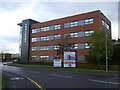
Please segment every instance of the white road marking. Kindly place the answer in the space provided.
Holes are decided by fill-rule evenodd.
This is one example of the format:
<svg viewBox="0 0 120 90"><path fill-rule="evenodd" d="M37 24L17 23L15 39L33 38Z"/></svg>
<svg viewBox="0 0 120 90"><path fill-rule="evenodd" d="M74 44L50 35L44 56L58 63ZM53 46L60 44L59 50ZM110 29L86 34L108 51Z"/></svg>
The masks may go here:
<svg viewBox="0 0 120 90"><path fill-rule="evenodd" d="M66 76L54 74L48 74L51 76L56 76L61 77L72 78L71 76Z"/></svg>
<svg viewBox="0 0 120 90"><path fill-rule="evenodd" d="M103 83L113 84L120 85L120 83L112 82L102 81L98 80L88 79L90 81Z"/></svg>

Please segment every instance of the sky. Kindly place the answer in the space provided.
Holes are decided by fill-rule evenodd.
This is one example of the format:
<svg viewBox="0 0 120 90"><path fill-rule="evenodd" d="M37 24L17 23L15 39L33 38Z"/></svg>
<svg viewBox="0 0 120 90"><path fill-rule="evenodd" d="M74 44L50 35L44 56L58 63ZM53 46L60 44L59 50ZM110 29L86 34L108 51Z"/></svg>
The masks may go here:
<svg viewBox="0 0 120 90"><path fill-rule="evenodd" d="M115 2L113 2L114 0L112 2L108 0L108 2L76 2L72 0L72 2L68 1L65 2L65 0L60 2L47 2L49 1L44 2L36 1L37 0L32 1L28 1L24 0L27 2L20 1L18 0L18 2L13 0L12 2L4 0L0 3L0 40L0 52L13 53L19 53L19 44L20 28L17 24L22 22L22 20L27 19L32 19L41 22L49 21L50 20L57 19L69 16L75 15L92 11L97 10L101 10L106 17L111 21L112 25L112 38L114 39L118 38L118 2L115 0Z"/></svg>

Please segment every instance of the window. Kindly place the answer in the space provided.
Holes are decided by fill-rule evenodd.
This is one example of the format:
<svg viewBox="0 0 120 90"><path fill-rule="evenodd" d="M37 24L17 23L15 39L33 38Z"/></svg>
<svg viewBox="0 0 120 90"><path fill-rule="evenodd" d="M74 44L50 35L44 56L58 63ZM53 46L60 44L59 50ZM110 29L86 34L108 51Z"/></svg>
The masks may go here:
<svg viewBox="0 0 120 90"><path fill-rule="evenodd" d="M84 32L82 31L80 32L78 32L78 37L84 37Z"/></svg>
<svg viewBox="0 0 120 90"><path fill-rule="evenodd" d="M55 29L60 29L62 27L59 25L54 25L54 29L57 30Z"/></svg>
<svg viewBox="0 0 120 90"><path fill-rule="evenodd" d="M36 42L38 40L36 38L32 38L32 42Z"/></svg>
<svg viewBox="0 0 120 90"><path fill-rule="evenodd" d="M49 40L49 36L43 36L45 37L40 37L40 41L45 41Z"/></svg>
<svg viewBox="0 0 120 90"><path fill-rule="evenodd" d="M36 51L36 47L32 47L32 49L31 47L32 51Z"/></svg>
<svg viewBox="0 0 120 90"><path fill-rule="evenodd" d="M78 37L78 33L70 33L70 36L74 38L77 37Z"/></svg>
<svg viewBox="0 0 120 90"><path fill-rule="evenodd" d="M32 61L33 60L36 60L36 56L31 56Z"/></svg>
<svg viewBox="0 0 120 90"><path fill-rule="evenodd" d="M79 20L78 22L78 26L84 25L84 20Z"/></svg>
<svg viewBox="0 0 120 90"><path fill-rule="evenodd" d="M95 31L92 30L88 30L90 31L85 31L85 36L89 36Z"/></svg>
<svg viewBox="0 0 120 90"><path fill-rule="evenodd" d="M79 43L78 45L78 49L84 49L84 43Z"/></svg>
<svg viewBox="0 0 120 90"><path fill-rule="evenodd" d="M93 23L93 19L85 19L85 25L88 24L92 24Z"/></svg>
<svg viewBox="0 0 120 90"><path fill-rule="evenodd" d="M37 33L38 31L38 29L32 29L32 33Z"/></svg>
<svg viewBox="0 0 120 90"><path fill-rule="evenodd" d="M91 47L87 44L89 43L85 43L85 48L89 48Z"/></svg>
<svg viewBox="0 0 120 90"><path fill-rule="evenodd" d="M102 20L102 25L105 25L105 21Z"/></svg>
<svg viewBox="0 0 120 90"><path fill-rule="evenodd" d="M70 27L70 24L69 23L65 23L64 26L64 28L66 28Z"/></svg>
<svg viewBox="0 0 120 90"><path fill-rule="evenodd" d="M77 58L78 61L85 61L85 55L78 55Z"/></svg>
<svg viewBox="0 0 120 90"><path fill-rule="evenodd" d="M73 49L78 49L78 44L74 44Z"/></svg>
<svg viewBox="0 0 120 90"><path fill-rule="evenodd" d="M58 50L60 46L58 45L54 45L53 48L54 50Z"/></svg>
<svg viewBox="0 0 120 90"><path fill-rule="evenodd" d="M110 27L107 23L107 29L110 29Z"/></svg>
<svg viewBox="0 0 120 90"><path fill-rule="evenodd" d="M102 25L104 26L109 30L110 29L110 25L106 22L103 20L102 21Z"/></svg>
<svg viewBox="0 0 120 90"><path fill-rule="evenodd" d="M53 38L54 36L54 40L60 39L60 35L54 35Z"/></svg>

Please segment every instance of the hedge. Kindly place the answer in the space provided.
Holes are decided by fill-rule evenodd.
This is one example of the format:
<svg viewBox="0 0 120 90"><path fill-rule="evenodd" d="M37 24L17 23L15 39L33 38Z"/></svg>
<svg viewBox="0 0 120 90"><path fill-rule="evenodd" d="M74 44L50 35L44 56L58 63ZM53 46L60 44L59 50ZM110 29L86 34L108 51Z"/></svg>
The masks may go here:
<svg viewBox="0 0 120 90"><path fill-rule="evenodd" d="M23 64L36 65L52 65L52 62L26 62L22 61L13 62L16 64Z"/></svg>
<svg viewBox="0 0 120 90"><path fill-rule="evenodd" d="M106 69L106 65L100 65L94 64L82 63L78 63L76 64L77 68L86 69L94 69L105 70ZM13 63L18 64L23 64L36 65L53 65L53 62L28 62L18 61ZM119 70L120 66L120 65L109 65L108 68L110 70L120 71L120 68ZM63 61L62 64L63 66Z"/></svg>
<svg viewBox="0 0 120 90"><path fill-rule="evenodd" d="M105 70L106 69L106 65L102 65L92 64L79 64L78 62L77 67L77 68L86 69L94 69ZM120 65L108 65L108 69L111 70L120 71Z"/></svg>

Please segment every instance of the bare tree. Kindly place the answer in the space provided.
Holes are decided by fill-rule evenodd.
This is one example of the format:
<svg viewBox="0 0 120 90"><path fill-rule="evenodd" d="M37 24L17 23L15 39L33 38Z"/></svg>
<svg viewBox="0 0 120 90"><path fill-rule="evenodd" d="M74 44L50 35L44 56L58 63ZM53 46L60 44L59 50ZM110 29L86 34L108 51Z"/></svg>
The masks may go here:
<svg viewBox="0 0 120 90"><path fill-rule="evenodd" d="M61 39L61 43L57 45L59 45L60 46L58 50L57 51L57 56L59 59L61 55L63 57L64 50L65 51L72 51L70 50L74 48L74 43L69 43L71 36L69 35L68 34L65 38Z"/></svg>

